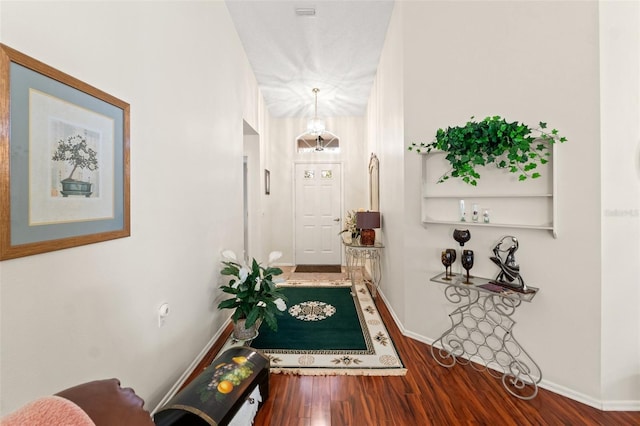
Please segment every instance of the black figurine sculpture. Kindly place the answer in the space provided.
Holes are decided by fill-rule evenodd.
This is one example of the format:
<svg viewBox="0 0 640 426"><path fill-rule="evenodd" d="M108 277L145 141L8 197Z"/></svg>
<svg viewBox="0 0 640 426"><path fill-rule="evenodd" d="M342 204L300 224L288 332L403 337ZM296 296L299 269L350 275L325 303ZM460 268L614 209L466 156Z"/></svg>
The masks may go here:
<svg viewBox="0 0 640 426"><path fill-rule="evenodd" d="M505 236L494 246L493 250L494 256L490 257L493 262L501 268L495 280L499 284L508 286L514 288L519 289L524 292L528 291L528 289L520 274L520 268L515 258L515 252L518 250L519 246L518 240L512 236ZM501 249L506 240L510 240L511 244L507 249ZM501 255L502 253L506 253L506 257L504 260ZM519 284L513 283L516 279Z"/></svg>

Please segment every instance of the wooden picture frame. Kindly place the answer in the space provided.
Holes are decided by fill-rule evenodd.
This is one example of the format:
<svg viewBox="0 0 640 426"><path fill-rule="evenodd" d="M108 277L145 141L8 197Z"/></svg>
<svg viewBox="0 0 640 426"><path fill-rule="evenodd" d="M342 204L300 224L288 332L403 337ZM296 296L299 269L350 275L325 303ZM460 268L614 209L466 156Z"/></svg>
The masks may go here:
<svg viewBox="0 0 640 426"><path fill-rule="evenodd" d="M0 261L130 236L130 163L129 152L130 104L0 43Z"/></svg>

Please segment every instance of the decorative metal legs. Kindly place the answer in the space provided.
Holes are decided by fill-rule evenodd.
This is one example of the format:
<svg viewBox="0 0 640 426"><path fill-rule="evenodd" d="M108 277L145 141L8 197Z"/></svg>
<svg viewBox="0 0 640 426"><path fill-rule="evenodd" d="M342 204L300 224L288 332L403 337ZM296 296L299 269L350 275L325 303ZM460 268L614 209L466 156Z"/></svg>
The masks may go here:
<svg viewBox="0 0 640 426"><path fill-rule="evenodd" d="M450 368L457 363L470 366L479 371L486 371L494 377L501 378L504 387L513 396L526 400L533 399L537 394L542 375L540 368L513 336L513 328L516 322L511 318L517 307L521 304L521 300L497 295L481 293L473 288L463 288L451 285L445 288L445 296L450 302L461 306L449 314L452 326L433 343L431 350L433 358L442 366Z"/></svg>
<svg viewBox="0 0 640 426"><path fill-rule="evenodd" d="M370 272L372 283L372 297L375 298L380 284L381 278L380 251L382 247L378 246L345 246L346 253L347 269L348 276L352 283L355 281L354 269L352 268L360 266L364 268L366 260L369 260L371 269Z"/></svg>

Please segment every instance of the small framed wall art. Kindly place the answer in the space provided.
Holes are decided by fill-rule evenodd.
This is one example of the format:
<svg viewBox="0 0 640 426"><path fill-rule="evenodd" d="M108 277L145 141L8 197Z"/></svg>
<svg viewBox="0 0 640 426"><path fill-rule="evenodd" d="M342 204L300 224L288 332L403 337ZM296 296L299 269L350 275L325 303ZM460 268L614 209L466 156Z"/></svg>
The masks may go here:
<svg viewBox="0 0 640 426"><path fill-rule="evenodd" d="M0 44L0 233L0 261L130 236L130 214L129 104L5 45Z"/></svg>
<svg viewBox="0 0 640 426"><path fill-rule="evenodd" d="M265 170L265 193L266 195L270 195L270 171L266 169Z"/></svg>

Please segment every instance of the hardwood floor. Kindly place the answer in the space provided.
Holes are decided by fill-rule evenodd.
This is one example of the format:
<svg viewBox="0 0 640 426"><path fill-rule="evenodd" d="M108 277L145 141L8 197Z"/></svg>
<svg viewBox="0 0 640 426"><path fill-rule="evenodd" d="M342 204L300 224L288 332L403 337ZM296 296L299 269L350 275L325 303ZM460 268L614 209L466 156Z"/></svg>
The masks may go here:
<svg viewBox="0 0 640 426"><path fill-rule="evenodd" d="M299 376L270 374L270 396L260 410L255 420L254 426L357 426L380 425L388 426L425 425L571 425L640 426L640 412L605 412L542 389L534 400L523 401L509 395L502 386L501 381L484 372L478 372L471 367L458 365L450 369L442 367L432 359L429 346L402 335L381 299L377 297L376 304L409 373L403 377L333 376ZM189 381L211 362L221 346L221 342L216 344L195 371ZM225 332L225 338L232 331L230 326Z"/></svg>

